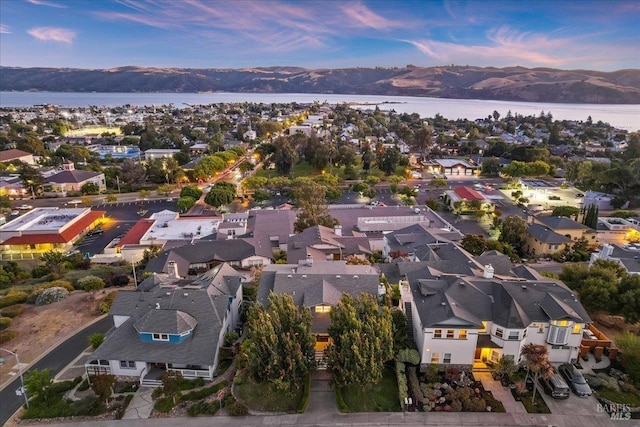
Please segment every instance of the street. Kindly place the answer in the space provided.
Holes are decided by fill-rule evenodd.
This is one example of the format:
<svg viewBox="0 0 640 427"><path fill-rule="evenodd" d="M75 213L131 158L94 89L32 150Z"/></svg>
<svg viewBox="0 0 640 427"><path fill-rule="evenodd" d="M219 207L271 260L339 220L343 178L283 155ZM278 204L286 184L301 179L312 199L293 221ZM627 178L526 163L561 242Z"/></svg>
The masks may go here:
<svg viewBox="0 0 640 427"><path fill-rule="evenodd" d="M88 347L88 337L93 333L106 333L113 324L111 317L107 316L92 324L66 340L56 347L26 370L26 372L32 369L42 370L43 369L50 369L52 378L79 355L81 351ZM24 402L24 397L16 395L15 391L20 387L20 379L18 375L16 378L4 386L0 393L0 425L4 425L7 421Z"/></svg>

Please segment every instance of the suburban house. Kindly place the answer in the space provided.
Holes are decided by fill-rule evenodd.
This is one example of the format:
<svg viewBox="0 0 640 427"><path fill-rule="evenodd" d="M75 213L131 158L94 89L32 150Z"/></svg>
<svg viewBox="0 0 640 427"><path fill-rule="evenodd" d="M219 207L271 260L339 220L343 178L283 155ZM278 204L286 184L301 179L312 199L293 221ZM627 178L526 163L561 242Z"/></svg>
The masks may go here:
<svg viewBox="0 0 640 427"><path fill-rule="evenodd" d="M184 278L200 274L222 263L227 263L234 267L247 269L251 267L271 264L272 251L270 247L264 248L255 247L245 240L241 239L231 240L197 240L163 251L156 257L150 260L146 267L145 272L167 273L175 267L177 271L177 275Z"/></svg>
<svg viewBox="0 0 640 427"><path fill-rule="evenodd" d="M317 225L312 227L306 228L303 232L290 236L287 249L287 261L291 264L296 264L301 261L305 261L311 257L314 261L333 260L342 260L349 256L354 256L362 259L366 259L371 255L372 251L370 247L369 240L364 234L360 233L350 236L342 236L342 227L338 225L332 229L321 225Z"/></svg>
<svg viewBox="0 0 640 427"><path fill-rule="evenodd" d="M73 162L66 160L62 166L63 170L48 177L44 185L45 194L48 193L55 196L65 197L66 192L80 192L83 185L90 183L95 184L100 192L105 191L106 189L105 177L103 173L87 171L76 170Z"/></svg>
<svg viewBox="0 0 640 427"><path fill-rule="evenodd" d="M589 246L596 246L598 243L597 232L589 227L566 217L550 216L527 217L528 224L525 245L526 250L531 254L537 256L548 255L562 251L568 246L584 238Z"/></svg>
<svg viewBox="0 0 640 427"><path fill-rule="evenodd" d="M512 265L506 256L493 251L474 257L449 242L435 252L439 258L420 262L400 262L378 266L390 283L399 283L402 297L400 307L404 311L412 325L413 337L420 353L422 370L431 365L454 365L465 368L482 367L503 357L513 358L516 363L520 362L520 350L527 343L545 344L549 350L549 360L555 364L577 360L585 327L591 320L575 295L562 282L542 277L529 267Z"/></svg>
<svg viewBox="0 0 640 427"><path fill-rule="evenodd" d="M312 313L312 331L316 336L316 358L322 358L324 350L329 343L328 329L330 325L330 312L332 307L337 304L344 292L356 296L362 293L377 295L384 293L384 288L380 283L378 271L373 266L355 265L347 265L345 261L315 261L311 259L295 264L275 264L266 266L262 271L258 287L257 300L266 306L271 293L291 295L297 305L310 308Z"/></svg>
<svg viewBox="0 0 640 427"><path fill-rule="evenodd" d="M596 231L597 231L597 238L600 242L614 244L622 244L640 241L640 226L636 222L621 218L613 217L599 217L598 219Z"/></svg>
<svg viewBox="0 0 640 427"><path fill-rule="evenodd" d="M464 186L466 187L456 187L455 189L446 191L447 199L450 208L455 211L462 213L474 211L474 213L477 209L481 209L487 212L493 212L495 209L495 205L493 201L487 198L481 193L472 188Z"/></svg>
<svg viewBox="0 0 640 427"><path fill-rule="evenodd" d="M384 234L382 252L384 258L390 260L395 257L407 258L412 261L420 261L430 256L434 252L431 248L432 244L439 248L440 244L448 242L451 240L458 240L462 236L457 232L449 232L444 236L432 232L427 223L417 223L392 232Z"/></svg>
<svg viewBox="0 0 640 427"><path fill-rule="evenodd" d="M440 173L449 176L471 176L479 169L477 165L471 163L466 160L449 158L451 159L435 159L425 163L423 163L423 167L430 173Z"/></svg>
<svg viewBox="0 0 640 427"><path fill-rule="evenodd" d="M63 252L69 252L73 247L73 242L104 221L105 211L95 211L88 208L76 208L64 209L48 207L33 209L0 227L0 251L3 260L35 259L43 253L52 250Z"/></svg>
<svg viewBox="0 0 640 427"><path fill-rule="evenodd" d="M591 254L590 265L594 263L597 260L609 260L614 261L621 265L628 274L640 274L640 243L631 243L623 245L603 244L600 250Z"/></svg>
<svg viewBox="0 0 640 427"><path fill-rule="evenodd" d="M167 371L178 371L186 378L204 378L210 380L215 376L219 361L219 351L226 333L234 331L238 324L243 295L241 277L229 264L221 264L193 280L181 280L175 268L167 274L155 274L141 283L136 291L122 291L118 293L109 313L113 320L114 326L101 344L85 363L87 375L110 374L125 378L139 380L142 385L154 386L161 385L160 377Z"/></svg>
<svg viewBox="0 0 640 427"><path fill-rule="evenodd" d="M6 150L0 151L0 163L6 163L14 161L20 161L26 163L30 165L35 165L35 160L33 154L21 150L15 149Z"/></svg>
<svg viewBox="0 0 640 427"><path fill-rule="evenodd" d="M13 200L31 198L33 195L30 188L24 186L23 182L19 175L15 174L12 174L4 176L0 176L0 195L8 197Z"/></svg>

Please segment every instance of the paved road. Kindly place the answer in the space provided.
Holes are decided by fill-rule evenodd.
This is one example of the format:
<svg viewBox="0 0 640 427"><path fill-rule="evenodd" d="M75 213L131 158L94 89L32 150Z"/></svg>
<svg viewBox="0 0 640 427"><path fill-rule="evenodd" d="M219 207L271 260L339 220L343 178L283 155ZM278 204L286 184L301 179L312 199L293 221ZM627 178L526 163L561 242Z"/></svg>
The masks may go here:
<svg viewBox="0 0 640 427"><path fill-rule="evenodd" d="M76 358L88 345L88 336L93 333L99 332L104 334L112 326L112 322L111 318L107 316L92 324L66 340L51 351L27 369L27 373L30 369L50 369L53 377ZM15 395L15 391L20 387L20 378L17 377L5 386L0 392L0 425L4 425L7 421L24 402L24 397Z"/></svg>

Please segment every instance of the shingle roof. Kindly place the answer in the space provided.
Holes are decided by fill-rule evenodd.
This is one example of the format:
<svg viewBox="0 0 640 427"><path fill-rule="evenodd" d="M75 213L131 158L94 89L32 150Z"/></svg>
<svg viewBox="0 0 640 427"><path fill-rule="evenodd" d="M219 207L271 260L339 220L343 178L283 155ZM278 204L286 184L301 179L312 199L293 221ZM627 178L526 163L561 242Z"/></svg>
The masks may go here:
<svg viewBox="0 0 640 427"><path fill-rule="evenodd" d="M581 230L589 229L589 227L566 217L550 216L545 217L537 217L536 220L541 223L554 230L575 229L583 229Z"/></svg>
<svg viewBox="0 0 640 427"><path fill-rule="evenodd" d="M89 171L73 170L71 171L62 171L58 173L47 178L47 182L52 183L81 183L85 181L100 175L100 173Z"/></svg>
<svg viewBox="0 0 640 427"><path fill-rule="evenodd" d="M154 333L181 334L193 330L198 324L197 320L188 314L178 310L164 309L155 309L149 311L134 323L134 328L140 333Z"/></svg>
<svg viewBox="0 0 640 427"><path fill-rule="evenodd" d="M551 243L558 244L567 243L571 242L571 239L563 235L557 233L550 228L544 225L534 223L528 225L527 230L530 235L539 241L545 243Z"/></svg>
<svg viewBox="0 0 640 427"><path fill-rule="evenodd" d="M0 151L0 162L5 162L21 158L22 157L33 155L31 153L16 149L8 149L10 150L6 150Z"/></svg>
<svg viewBox="0 0 640 427"><path fill-rule="evenodd" d="M454 191L460 198L468 200L484 200L484 197L477 191L471 188L467 187L455 187Z"/></svg>

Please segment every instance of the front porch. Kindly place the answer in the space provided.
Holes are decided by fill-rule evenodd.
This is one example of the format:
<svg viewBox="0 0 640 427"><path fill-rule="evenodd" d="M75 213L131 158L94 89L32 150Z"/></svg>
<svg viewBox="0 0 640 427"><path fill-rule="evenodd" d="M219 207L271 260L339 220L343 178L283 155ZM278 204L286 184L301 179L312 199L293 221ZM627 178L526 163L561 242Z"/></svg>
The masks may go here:
<svg viewBox="0 0 640 427"><path fill-rule="evenodd" d="M473 364L473 372L491 372L491 368L492 364L498 361L502 356L502 348L497 344L493 342L488 334L478 334L477 346L475 352Z"/></svg>

